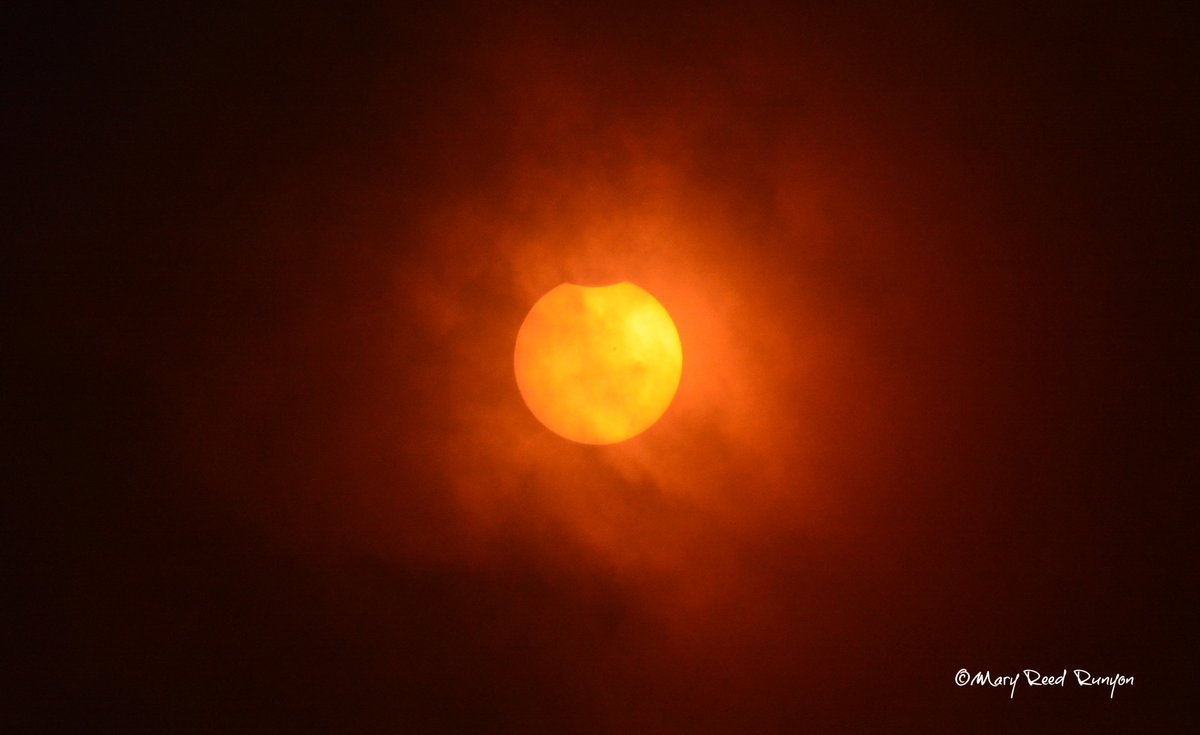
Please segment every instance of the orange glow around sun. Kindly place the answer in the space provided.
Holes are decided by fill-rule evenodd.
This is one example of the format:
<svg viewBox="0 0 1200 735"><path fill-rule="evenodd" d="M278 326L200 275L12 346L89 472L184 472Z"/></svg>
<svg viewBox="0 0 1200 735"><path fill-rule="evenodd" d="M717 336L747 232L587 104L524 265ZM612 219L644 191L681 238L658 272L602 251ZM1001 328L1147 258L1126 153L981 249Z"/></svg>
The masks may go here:
<svg viewBox="0 0 1200 735"><path fill-rule="evenodd" d="M664 307L650 294L629 281L602 287L589 287L565 283L549 291L534 304L518 332L514 356L515 379L523 399L537 419L556 434L574 441L589 444L612 444L636 436L658 421L671 402L679 385L682 365L682 346L674 323Z"/></svg>

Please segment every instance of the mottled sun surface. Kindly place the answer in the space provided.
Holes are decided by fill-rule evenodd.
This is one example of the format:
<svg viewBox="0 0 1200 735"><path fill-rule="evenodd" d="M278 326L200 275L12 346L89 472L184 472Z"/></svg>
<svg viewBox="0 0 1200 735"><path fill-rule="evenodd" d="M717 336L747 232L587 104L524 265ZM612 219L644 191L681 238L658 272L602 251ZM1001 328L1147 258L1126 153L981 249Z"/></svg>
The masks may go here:
<svg viewBox="0 0 1200 735"><path fill-rule="evenodd" d="M568 439L587 444L610 444L633 438L654 424L664 414L678 388L682 365L682 349L678 332L666 309L649 293L628 281L607 286L593 287L564 283L549 291L534 304L519 330L514 355L516 381L521 394L534 416L552 431Z"/></svg>

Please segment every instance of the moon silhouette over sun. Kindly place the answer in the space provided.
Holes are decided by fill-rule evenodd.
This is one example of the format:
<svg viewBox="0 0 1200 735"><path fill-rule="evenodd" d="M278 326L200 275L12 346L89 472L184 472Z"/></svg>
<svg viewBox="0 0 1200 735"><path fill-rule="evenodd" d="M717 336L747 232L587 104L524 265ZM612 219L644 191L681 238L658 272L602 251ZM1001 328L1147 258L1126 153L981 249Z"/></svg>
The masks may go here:
<svg viewBox="0 0 1200 735"><path fill-rule="evenodd" d="M547 292L532 306L517 335L514 356L515 379L523 399L535 417L554 433L576 442L597 445L618 443L638 435L655 423L667 409L678 388L682 367L682 348L678 332L667 310L648 292L630 282L594 287L564 283Z"/></svg>

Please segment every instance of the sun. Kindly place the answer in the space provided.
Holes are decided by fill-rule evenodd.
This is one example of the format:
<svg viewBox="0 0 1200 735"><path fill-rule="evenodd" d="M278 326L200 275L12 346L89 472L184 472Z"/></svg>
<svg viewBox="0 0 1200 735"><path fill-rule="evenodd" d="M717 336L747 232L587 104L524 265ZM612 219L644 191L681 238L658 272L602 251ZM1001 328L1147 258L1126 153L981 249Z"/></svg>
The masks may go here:
<svg viewBox="0 0 1200 735"><path fill-rule="evenodd" d="M618 443L638 435L655 423L668 408L679 386L682 368L682 348L679 334L668 312L652 295L632 283L624 282L596 288L564 283L547 292L533 305L518 332L514 355L515 378L521 395L534 416L554 433L576 442L598 445Z"/></svg>

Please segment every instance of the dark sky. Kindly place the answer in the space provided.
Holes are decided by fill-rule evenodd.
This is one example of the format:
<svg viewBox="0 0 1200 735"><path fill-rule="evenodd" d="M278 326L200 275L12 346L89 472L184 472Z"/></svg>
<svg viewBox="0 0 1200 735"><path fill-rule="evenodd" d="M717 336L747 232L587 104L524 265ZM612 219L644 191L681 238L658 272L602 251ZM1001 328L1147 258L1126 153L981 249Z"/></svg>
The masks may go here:
<svg viewBox="0 0 1200 735"><path fill-rule="evenodd" d="M8 178L5 292L6 561L13 581L5 659L5 732L488 732L603 733L1184 732L1195 701L1198 246L1195 211L1196 37L1181 7L1158 4L679 4L387 4L299 3L214 9L207 3L81 10L43 5L6 23L4 157ZM545 430L524 407L512 375L512 344L528 307L555 284L631 280L653 293L675 318L684 347L684 379L669 412L643 436L608 448L572 444ZM999 689L954 685L960 671L1069 673L1066 687ZM1116 692L1073 685L1074 669L1136 677Z"/></svg>

